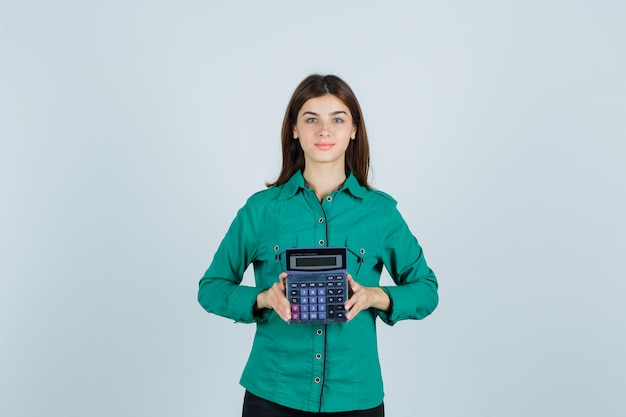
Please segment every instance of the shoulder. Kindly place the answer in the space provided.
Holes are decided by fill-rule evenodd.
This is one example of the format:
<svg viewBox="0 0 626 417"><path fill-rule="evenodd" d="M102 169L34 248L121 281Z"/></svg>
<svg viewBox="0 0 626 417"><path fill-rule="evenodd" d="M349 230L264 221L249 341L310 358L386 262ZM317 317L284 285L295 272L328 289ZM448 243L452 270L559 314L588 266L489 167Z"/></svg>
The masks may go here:
<svg viewBox="0 0 626 417"><path fill-rule="evenodd" d="M380 190L372 188L369 188L365 194L364 199L367 203L382 206L397 207L397 201L390 195Z"/></svg>
<svg viewBox="0 0 626 417"><path fill-rule="evenodd" d="M262 206L276 202L282 191L282 186L272 186L272 187L262 190L256 192L249 197L246 202L246 206L258 207Z"/></svg>

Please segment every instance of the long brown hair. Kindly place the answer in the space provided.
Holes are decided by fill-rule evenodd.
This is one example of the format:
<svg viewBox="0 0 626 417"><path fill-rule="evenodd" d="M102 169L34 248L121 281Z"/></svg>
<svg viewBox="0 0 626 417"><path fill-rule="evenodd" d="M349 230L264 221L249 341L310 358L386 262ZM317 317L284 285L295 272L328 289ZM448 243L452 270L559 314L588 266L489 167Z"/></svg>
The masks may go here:
<svg viewBox="0 0 626 417"><path fill-rule="evenodd" d="M286 183L294 173L304 168L305 163L304 154L299 142L293 138L293 126L296 122L298 113L306 101L310 99L330 94L341 100L348 108L352 116L352 120L357 129L355 139L350 141L345 156L346 170L352 172L361 185L369 187L368 179L370 160L369 147L365 125L359 103L354 93L347 83L335 75L327 75L313 74L304 79L295 90L286 109L281 132L282 154L282 167L278 179L273 183L265 184L269 187Z"/></svg>

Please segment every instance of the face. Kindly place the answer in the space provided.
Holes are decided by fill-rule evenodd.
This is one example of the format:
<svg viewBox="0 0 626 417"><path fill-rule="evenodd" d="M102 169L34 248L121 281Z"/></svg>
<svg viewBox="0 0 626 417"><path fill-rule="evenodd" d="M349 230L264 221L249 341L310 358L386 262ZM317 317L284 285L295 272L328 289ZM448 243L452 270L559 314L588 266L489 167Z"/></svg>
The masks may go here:
<svg viewBox="0 0 626 417"><path fill-rule="evenodd" d="M293 138L299 141L305 156L305 164L340 164L344 167L345 161L345 153L350 141L356 138L356 127L352 121L352 114L346 105L334 95L328 94L323 96L310 99L304 103L297 116L297 120L293 128Z"/></svg>

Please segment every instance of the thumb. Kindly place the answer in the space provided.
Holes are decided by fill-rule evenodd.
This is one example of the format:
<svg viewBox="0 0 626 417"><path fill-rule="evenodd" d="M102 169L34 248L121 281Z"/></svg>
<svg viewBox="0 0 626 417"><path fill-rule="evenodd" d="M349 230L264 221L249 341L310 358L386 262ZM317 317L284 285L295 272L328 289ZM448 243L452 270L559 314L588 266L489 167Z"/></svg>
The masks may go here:
<svg viewBox="0 0 626 417"><path fill-rule="evenodd" d="M354 280L350 274L347 274L348 284L350 288L352 291L356 291L359 287L360 285Z"/></svg>

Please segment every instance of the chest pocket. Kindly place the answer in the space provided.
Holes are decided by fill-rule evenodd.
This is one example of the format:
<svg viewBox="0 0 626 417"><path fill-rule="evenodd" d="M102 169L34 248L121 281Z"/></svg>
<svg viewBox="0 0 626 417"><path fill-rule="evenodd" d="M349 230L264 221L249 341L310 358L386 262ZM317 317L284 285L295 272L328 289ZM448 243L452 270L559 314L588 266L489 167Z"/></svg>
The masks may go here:
<svg viewBox="0 0 626 417"><path fill-rule="evenodd" d="M263 286L270 286L278 280L278 276L286 270L285 250L289 248L294 247L296 243L296 239L294 235L281 236L277 239L269 239L265 240L261 243L257 257L254 263L256 285Z"/></svg>
<svg viewBox="0 0 626 417"><path fill-rule="evenodd" d="M382 252L381 243L371 238L356 235L352 235L346 238L346 246L348 249L348 272L351 273L354 279L363 285L378 285L381 269L382 271L382 260L381 256Z"/></svg>

